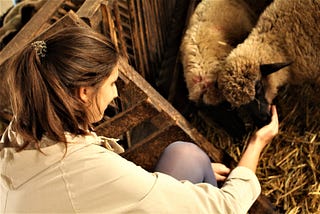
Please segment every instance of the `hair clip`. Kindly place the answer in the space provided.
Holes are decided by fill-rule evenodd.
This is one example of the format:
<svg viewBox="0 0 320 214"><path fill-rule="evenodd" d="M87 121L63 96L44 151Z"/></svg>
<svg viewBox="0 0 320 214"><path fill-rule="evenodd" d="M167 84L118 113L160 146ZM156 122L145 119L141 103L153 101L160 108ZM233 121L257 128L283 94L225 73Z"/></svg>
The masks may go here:
<svg viewBox="0 0 320 214"><path fill-rule="evenodd" d="M37 55L43 58L44 57L46 56L47 48L45 41L41 40L42 41L36 41L31 43L31 45L35 50Z"/></svg>

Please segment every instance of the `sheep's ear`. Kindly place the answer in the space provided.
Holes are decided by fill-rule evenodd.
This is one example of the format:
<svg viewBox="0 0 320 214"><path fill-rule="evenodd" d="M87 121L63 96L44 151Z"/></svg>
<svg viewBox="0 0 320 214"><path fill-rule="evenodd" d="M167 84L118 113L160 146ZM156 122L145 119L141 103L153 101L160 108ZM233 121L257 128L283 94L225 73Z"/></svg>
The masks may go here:
<svg viewBox="0 0 320 214"><path fill-rule="evenodd" d="M293 62L281 62L283 63L278 63L264 64L260 65L260 71L262 76L267 76L285 67L290 65Z"/></svg>

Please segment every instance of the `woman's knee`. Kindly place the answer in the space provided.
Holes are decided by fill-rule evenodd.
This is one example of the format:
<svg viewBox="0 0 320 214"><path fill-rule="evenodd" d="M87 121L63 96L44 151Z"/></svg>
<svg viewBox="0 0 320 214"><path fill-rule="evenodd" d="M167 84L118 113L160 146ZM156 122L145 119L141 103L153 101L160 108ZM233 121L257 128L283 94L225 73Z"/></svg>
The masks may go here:
<svg viewBox="0 0 320 214"><path fill-rule="evenodd" d="M173 154L181 158L182 157L184 156L188 158L193 158L202 159L205 161L209 160L209 158L207 155L200 147L193 143L189 142L180 141L176 141L167 146L167 147L164 152L168 152Z"/></svg>

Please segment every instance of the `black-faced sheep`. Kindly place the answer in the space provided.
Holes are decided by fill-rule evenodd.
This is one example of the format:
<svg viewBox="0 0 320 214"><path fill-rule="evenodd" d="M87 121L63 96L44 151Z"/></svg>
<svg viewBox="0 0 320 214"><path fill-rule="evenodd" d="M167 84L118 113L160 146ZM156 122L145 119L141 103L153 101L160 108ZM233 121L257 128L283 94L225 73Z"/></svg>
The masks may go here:
<svg viewBox="0 0 320 214"><path fill-rule="evenodd" d="M181 58L186 82L189 94L189 99L197 103L201 103L215 105L224 100L220 92L216 89L217 74L215 70L221 60L225 58L236 45L245 39L253 27L258 17L243 0L202 0L197 6L191 17L182 41L180 49L181 53Z"/></svg>
<svg viewBox="0 0 320 214"><path fill-rule="evenodd" d="M218 86L226 100L236 107L248 104L253 105L256 113L257 111L260 120L267 121L270 116L268 107L276 96L280 87L286 84L300 84L310 82L320 84L320 1L316 0L275 0L261 15L256 25L246 40L232 51L225 60L224 64L219 68Z"/></svg>

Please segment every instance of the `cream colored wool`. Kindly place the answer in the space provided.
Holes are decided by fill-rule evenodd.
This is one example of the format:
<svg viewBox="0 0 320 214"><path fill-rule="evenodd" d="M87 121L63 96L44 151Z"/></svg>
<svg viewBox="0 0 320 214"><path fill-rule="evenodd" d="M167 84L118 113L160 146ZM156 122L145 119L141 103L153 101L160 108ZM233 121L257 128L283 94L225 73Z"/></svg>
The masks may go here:
<svg viewBox="0 0 320 214"><path fill-rule="evenodd" d="M266 100L270 103L277 95L279 88L286 84L294 84L311 83L320 84L320 27L319 23L320 17L320 1L308 0L275 0L261 15L256 26L245 41L234 49L225 60L225 64L221 66L219 74L218 84L224 97L235 107L247 104L254 100L256 95L255 87L257 82L262 81ZM285 62L292 62L292 64L266 77L262 77L260 70L260 66L264 64L282 63Z"/></svg>
<svg viewBox="0 0 320 214"><path fill-rule="evenodd" d="M208 104L215 105L224 100L220 92L216 87L217 75L216 68L222 59L223 60L237 44L244 40L255 24L257 17L244 1L240 0L202 0L197 6L191 17L180 48L181 52L181 58L183 66L185 79L189 93L189 99L193 101Z"/></svg>

